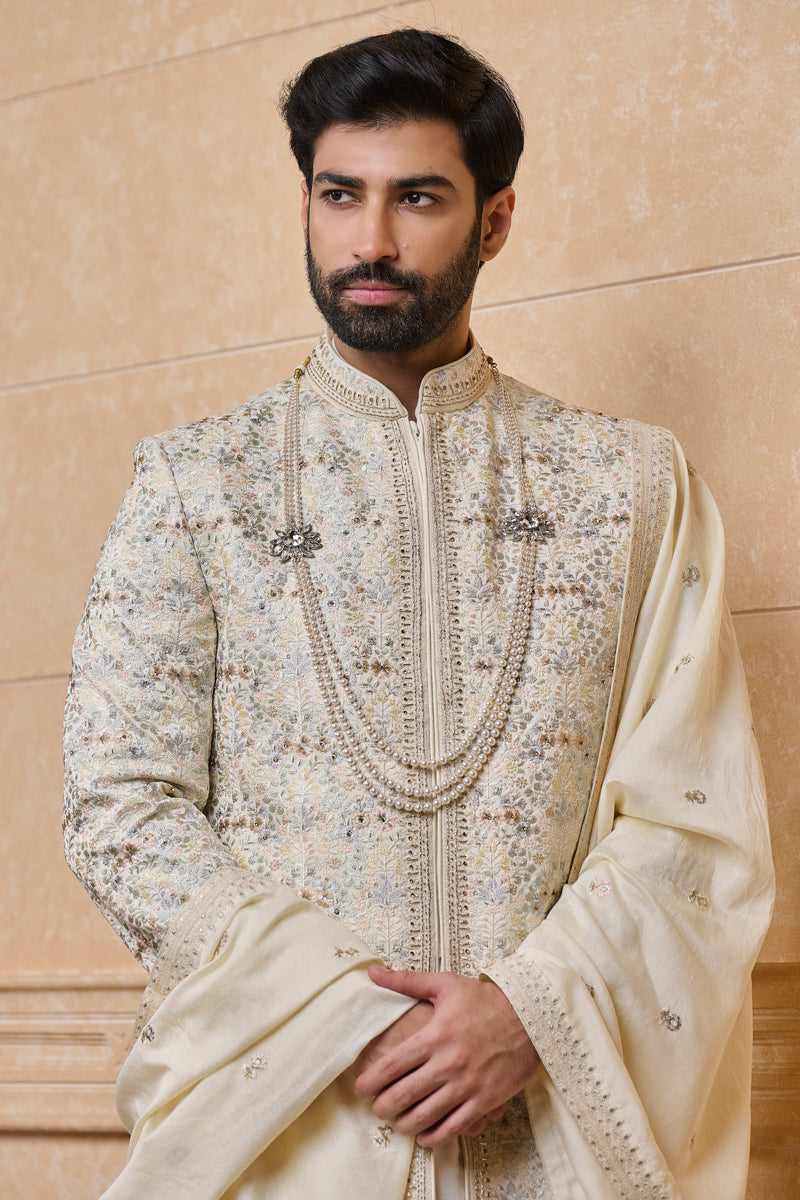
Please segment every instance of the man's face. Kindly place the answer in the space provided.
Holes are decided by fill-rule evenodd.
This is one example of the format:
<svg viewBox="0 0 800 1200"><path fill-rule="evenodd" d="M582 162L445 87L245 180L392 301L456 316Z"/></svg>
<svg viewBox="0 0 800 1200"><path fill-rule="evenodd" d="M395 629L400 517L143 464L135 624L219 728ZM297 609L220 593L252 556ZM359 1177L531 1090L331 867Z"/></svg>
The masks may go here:
<svg viewBox="0 0 800 1200"><path fill-rule="evenodd" d="M482 213L476 213L475 180L462 158L458 132L447 122L419 121L377 129L362 126L332 125L317 140L311 194L304 193L303 213L306 229L306 252L309 283L316 305L340 341L356 350L377 353L401 353L424 347L446 333L468 309L480 262Z"/></svg>

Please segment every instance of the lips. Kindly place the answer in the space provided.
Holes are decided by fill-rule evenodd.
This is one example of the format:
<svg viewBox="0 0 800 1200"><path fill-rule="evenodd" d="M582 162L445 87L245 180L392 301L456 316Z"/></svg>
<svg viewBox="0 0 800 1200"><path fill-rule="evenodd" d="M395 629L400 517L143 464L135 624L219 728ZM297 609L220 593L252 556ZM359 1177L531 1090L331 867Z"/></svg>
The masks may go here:
<svg viewBox="0 0 800 1200"><path fill-rule="evenodd" d="M356 303L364 305L384 305L392 302L406 290L404 288L384 283L370 282L353 283L344 289L347 296Z"/></svg>

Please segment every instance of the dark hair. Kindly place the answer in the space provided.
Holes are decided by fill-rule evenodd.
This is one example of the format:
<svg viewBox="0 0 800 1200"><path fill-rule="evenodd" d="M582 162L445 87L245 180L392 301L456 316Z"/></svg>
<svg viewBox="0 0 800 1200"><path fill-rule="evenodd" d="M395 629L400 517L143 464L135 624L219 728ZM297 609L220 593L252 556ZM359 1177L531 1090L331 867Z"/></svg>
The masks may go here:
<svg viewBox="0 0 800 1200"><path fill-rule="evenodd" d="M329 125L339 123L381 127L410 120L435 119L451 122L460 136L464 161L475 178L477 204L512 182L524 142L523 118L509 85L493 68L451 36L410 28L370 37L341 46L308 62L295 79L284 85L279 106L290 132L290 147L310 188L317 139Z"/></svg>

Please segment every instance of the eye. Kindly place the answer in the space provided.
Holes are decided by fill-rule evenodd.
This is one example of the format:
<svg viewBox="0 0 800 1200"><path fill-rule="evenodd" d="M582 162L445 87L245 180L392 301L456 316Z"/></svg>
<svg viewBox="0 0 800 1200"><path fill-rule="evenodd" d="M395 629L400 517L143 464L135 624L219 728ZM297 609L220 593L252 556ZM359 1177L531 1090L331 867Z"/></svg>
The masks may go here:
<svg viewBox="0 0 800 1200"><path fill-rule="evenodd" d="M437 203L437 198L427 193L414 191L406 193L403 198L403 203L416 208L425 208L433 206Z"/></svg>
<svg viewBox="0 0 800 1200"><path fill-rule="evenodd" d="M323 192L321 197L324 202L334 206L341 206L353 200L352 194L340 188L330 188Z"/></svg>

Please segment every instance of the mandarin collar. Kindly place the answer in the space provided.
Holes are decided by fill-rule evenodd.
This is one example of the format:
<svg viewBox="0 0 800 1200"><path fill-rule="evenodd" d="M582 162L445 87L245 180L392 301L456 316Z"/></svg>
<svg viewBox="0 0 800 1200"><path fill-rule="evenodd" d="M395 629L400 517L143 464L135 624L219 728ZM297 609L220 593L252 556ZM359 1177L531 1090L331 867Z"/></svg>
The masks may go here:
<svg viewBox="0 0 800 1200"><path fill-rule="evenodd" d="M407 411L395 394L377 380L347 363L335 349L331 332L326 329L315 348L307 364L307 378L320 393L338 407L353 415L385 419L407 418ZM485 391L491 379L491 369L486 356L470 331L470 348L464 356L456 361L428 372L422 379L416 415L452 411L466 407Z"/></svg>

